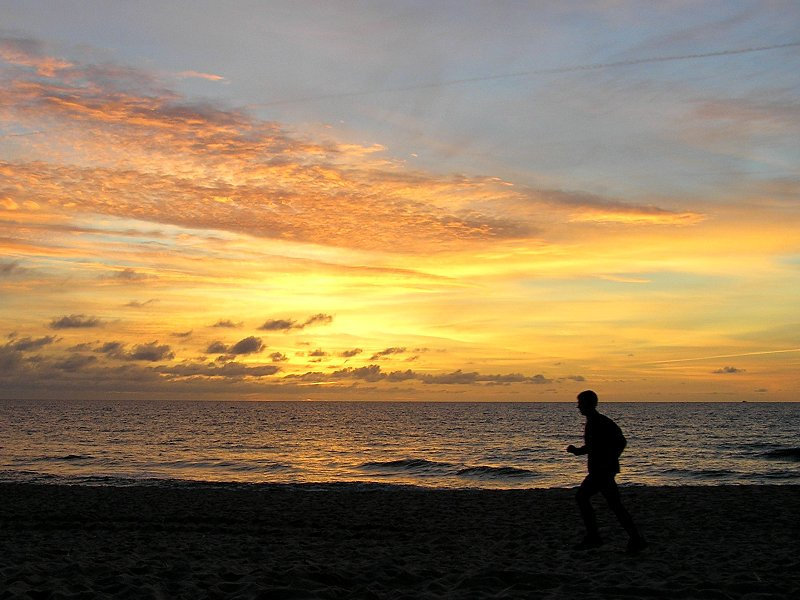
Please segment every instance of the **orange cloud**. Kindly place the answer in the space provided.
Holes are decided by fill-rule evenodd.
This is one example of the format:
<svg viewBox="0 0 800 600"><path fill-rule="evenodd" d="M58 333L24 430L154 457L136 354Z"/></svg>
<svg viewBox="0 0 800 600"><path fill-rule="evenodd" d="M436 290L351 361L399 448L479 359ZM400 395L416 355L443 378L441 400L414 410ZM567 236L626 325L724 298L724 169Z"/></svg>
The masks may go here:
<svg viewBox="0 0 800 600"><path fill-rule="evenodd" d="M73 66L73 63L57 58L45 55L42 44L35 40L23 38L0 38L0 58L6 62L16 65L33 68L36 74L43 76L52 77L58 72Z"/></svg>
<svg viewBox="0 0 800 600"><path fill-rule="evenodd" d="M595 209L587 207L571 215L570 220L579 222L615 223L670 225L689 225L698 223L704 219L702 215L690 212L684 212L680 213L658 209L654 209L650 211L633 209L629 210L609 210Z"/></svg>
<svg viewBox="0 0 800 600"><path fill-rule="evenodd" d="M201 229L225 230L257 237L359 249L425 253L459 249L500 240L524 239L537 235L544 220L632 223L637 224L685 224L699 220L693 213L674 213L652 207L638 207L585 195L543 191L524 191L496 178L411 172L400 163L375 156L384 148L305 139L278 124L258 119L244 111L193 102L163 87L148 73L120 66L65 63L63 68L30 71L27 62L47 59L39 45L12 43L17 53L0 86L0 120L49 130L45 140L33 135L21 142L38 161L0 163L0 196L7 207L35 203L57 214L101 214Z"/></svg>

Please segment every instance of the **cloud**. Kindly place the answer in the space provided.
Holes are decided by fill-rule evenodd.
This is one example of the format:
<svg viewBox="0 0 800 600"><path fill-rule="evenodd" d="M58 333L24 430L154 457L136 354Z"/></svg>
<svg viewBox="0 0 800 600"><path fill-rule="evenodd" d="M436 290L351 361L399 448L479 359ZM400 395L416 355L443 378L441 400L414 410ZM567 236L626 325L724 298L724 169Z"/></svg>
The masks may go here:
<svg viewBox="0 0 800 600"><path fill-rule="evenodd" d="M321 349L317 349L308 353L308 356L313 357L325 357L329 354Z"/></svg>
<svg viewBox="0 0 800 600"><path fill-rule="evenodd" d="M235 323L231 320L219 320L214 324L210 327L221 328L237 328L241 326L242 322Z"/></svg>
<svg viewBox="0 0 800 600"><path fill-rule="evenodd" d="M360 348L355 348L353 349L344 351L339 354L339 356L347 358L350 358L362 353L364 351Z"/></svg>
<svg viewBox="0 0 800 600"><path fill-rule="evenodd" d="M249 365L233 362L217 365L210 363L149 364L133 361L118 365L109 365L96 356L79 354L55 357L32 357L27 359L19 352L0 346L0 398L23 398L107 397L109 391L120 397L151 397L155 393L185 393L194 398L204 394L224 394L227 398L232 391L251 393L279 390L278 383L267 387L259 379L276 374L280 369L274 365ZM292 393L291 389L280 386L286 393ZM92 381L91 388L86 386L87 379ZM213 382L220 382L222 386L216 387ZM255 385L247 385L250 380Z"/></svg>
<svg viewBox="0 0 800 600"><path fill-rule="evenodd" d="M381 145L365 146L300 136L278 123L261 120L245 110L194 101L166 87L153 73L121 65L69 61L49 55L45 46L34 40L3 38L0 47L8 66L0 77L0 121L39 130L44 122L51 126L47 146L28 141L38 160L0 163L0 183L9 201L20 207L31 201L56 214L94 213L202 229L224 230L257 237L359 249L430 253L540 235L542 218L552 220L555 212L563 222L580 221L643 224L688 224L698 221L699 215L564 191L521 189L494 177L412 171L403 163L383 156ZM138 281L142 274L125 270L111 278L121 282ZM216 78L213 74L185 71L186 75Z"/></svg>
<svg viewBox="0 0 800 600"><path fill-rule="evenodd" d="M0 374L7 374L12 373L22 366L25 359L25 352L36 350L53 343L58 340L53 336L45 336L38 338L25 337L23 338L17 338L13 333L9 335L10 341L0 347Z"/></svg>
<svg viewBox="0 0 800 600"><path fill-rule="evenodd" d="M388 356L395 354L399 354L407 352L405 347L390 347L376 353L371 356L370 360L376 360Z"/></svg>
<svg viewBox="0 0 800 600"><path fill-rule="evenodd" d="M460 369L453 372L436 375L427 375L422 377L422 381L427 384L446 384L450 385L455 384L476 384L479 380L479 374L476 372L464 372Z"/></svg>
<svg viewBox="0 0 800 600"><path fill-rule="evenodd" d="M742 373L746 371L743 369L739 369L735 367L731 366L726 366L719 369L712 371L712 373L717 374L733 374Z"/></svg>
<svg viewBox="0 0 800 600"><path fill-rule="evenodd" d="M174 332L171 334L173 337L182 338L188 338L192 336L193 330L187 330L189 331L181 332Z"/></svg>
<svg viewBox="0 0 800 600"><path fill-rule="evenodd" d="M283 353L277 352L275 352L270 354L270 359L271 357L272 362L284 362L289 360L287 356L286 357Z"/></svg>
<svg viewBox="0 0 800 600"><path fill-rule="evenodd" d="M214 341L206 348L206 353L211 354L223 354L227 353L227 345L220 341Z"/></svg>
<svg viewBox="0 0 800 600"><path fill-rule="evenodd" d="M0 58L8 63L33 69L36 75L48 77L53 77L58 72L72 67L74 63L58 58L48 56L43 44L37 40L26 38L17 38L8 37L0 39Z"/></svg>
<svg viewBox="0 0 800 600"><path fill-rule="evenodd" d="M126 268L122 270L115 271L111 274L102 276L103 279L121 282L138 282L152 278L151 276L138 272L132 268Z"/></svg>
<svg viewBox="0 0 800 600"><path fill-rule="evenodd" d="M0 278L7 277L24 272L27 270L19 266L19 261L0 261Z"/></svg>
<svg viewBox="0 0 800 600"><path fill-rule="evenodd" d="M101 397L111 391L123 397L151 396L155 393L202 395L209 397L230 397L230 393L294 395L307 393L307 386L321 383L334 384L320 387L320 391L331 390L344 386L351 388L360 382L394 384L405 382L461 387L471 385L486 386L549 382L543 375L526 376L519 374L486 374L460 371L434 374L417 372L411 370L385 372L376 364L355 368L345 368L326 373L318 371L274 377L281 372L277 364L247 364L228 359L205 362L190 361L149 365L147 360L134 361L131 357L142 349L138 346L128 353L119 344L106 346L106 350L119 352L130 360L121 364L110 364L96 355L77 354L54 357L36 355L26 358L24 354L9 347L0 346L0 397L77 397L84 398L94 395ZM144 346L163 354L156 341ZM86 387L87 379L92 381L91 388Z"/></svg>
<svg viewBox="0 0 800 600"><path fill-rule="evenodd" d="M552 380L546 378L541 374L528 377L521 374L491 375L485 375L475 372L464 372L459 370L450 373L438 375L425 375L421 376L422 382L430 384L436 383L443 384L461 384L484 383L500 384L521 383L544 384L551 383Z"/></svg>
<svg viewBox="0 0 800 600"><path fill-rule="evenodd" d="M320 313L307 318L306 321L302 324L301 328L304 328L308 326L320 324L330 324L333 320L333 316L321 313Z"/></svg>
<svg viewBox="0 0 800 600"><path fill-rule="evenodd" d="M347 379L360 380L371 382L385 381L390 382L398 382L414 380L427 384L458 385L523 383L530 384L547 384L552 383L552 379L547 378L540 374L529 376L516 373L508 374L481 374L477 372L465 372L460 369L449 373L435 374L417 372L412 370L384 372L379 365L372 364L367 366L355 368L349 367L337 370L331 373L324 373L317 371L308 372L304 374L287 374L284 379L298 379L305 382L318 383Z"/></svg>
<svg viewBox="0 0 800 600"><path fill-rule="evenodd" d="M301 323L292 319L271 319L264 322L258 329L268 331L280 331L301 330L309 326L319 324L330 324L334 318L330 315L320 313L309 317Z"/></svg>
<svg viewBox="0 0 800 600"><path fill-rule="evenodd" d="M33 339L29 337L15 339L7 344L6 346L14 350L21 351L23 352L38 349L44 346L54 343L57 339L55 336L45 336Z"/></svg>
<svg viewBox="0 0 800 600"><path fill-rule="evenodd" d="M106 354L113 357L120 357L123 355L125 344L121 342L117 341L111 341L105 343L94 351L96 352Z"/></svg>
<svg viewBox="0 0 800 600"><path fill-rule="evenodd" d="M258 329L266 331L287 331L296 328L300 328L294 320L282 319L271 319L264 322Z"/></svg>
<svg viewBox="0 0 800 600"><path fill-rule="evenodd" d="M180 71L182 72L177 73L177 76L181 78L197 78L206 80L211 81L219 81L224 82L226 81L225 77L219 75L195 71L193 70Z"/></svg>
<svg viewBox="0 0 800 600"><path fill-rule="evenodd" d="M64 316L59 318L54 318L49 325L51 329L87 328L102 327L103 323L99 318L92 316L88 316L81 314L73 314L68 316Z"/></svg>
<svg viewBox="0 0 800 600"><path fill-rule="evenodd" d="M18 366L22 364L23 357L22 353L6 345L7 346L0 346L0 374L4 374L11 373L17 370Z"/></svg>
<svg viewBox="0 0 800 600"><path fill-rule="evenodd" d="M93 350L95 346L95 342L84 342L72 346L68 348L68 351L73 352L77 352L88 351Z"/></svg>
<svg viewBox="0 0 800 600"><path fill-rule="evenodd" d="M331 373L324 373L316 371L303 374L294 374L288 375L283 379L298 379L305 382L312 382L319 383L347 379L362 380L370 382L376 382L386 379L386 374L381 372L380 366L376 365L363 366L365 367L353 368L349 367L335 371Z"/></svg>
<svg viewBox="0 0 800 600"><path fill-rule="evenodd" d="M163 344L159 344L158 341L154 341L134 346L132 350L128 351L124 343L117 341L110 341L95 349L95 353L100 353L119 360L130 361L140 361L155 362L163 360L172 360L175 356L169 345Z"/></svg>
<svg viewBox="0 0 800 600"><path fill-rule="evenodd" d="M170 360L174 358L174 354L171 350L170 346L165 344L159 345L157 341L147 343L135 346L131 352L125 355L128 360L137 360L154 362L162 360Z"/></svg>
<svg viewBox="0 0 800 600"><path fill-rule="evenodd" d="M126 307L141 308L154 303L158 302L159 299L153 298L145 301L139 301L133 300L125 304Z"/></svg>
<svg viewBox="0 0 800 600"><path fill-rule="evenodd" d="M97 357L90 355L75 354L65 359L58 360L53 363L54 368L64 371L72 372L79 371L91 364L97 362Z"/></svg>
<svg viewBox="0 0 800 600"><path fill-rule="evenodd" d="M650 205L631 204L593 194L577 192L567 192L559 190L533 190L529 192L535 200L549 204L556 208L570 210L568 220L574 222L615 223L638 225L692 225L700 222L705 219L704 215L688 211L674 211Z"/></svg>
<svg viewBox="0 0 800 600"><path fill-rule="evenodd" d="M180 377L195 377L199 376L212 377L240 378L245 377L263 377L273 375L279 371L279 367L272 365L249 366L242 363L231 361L220 365L213 363L181 363L177 365L160 366L155 369L160 373Z"/></svg>
<svg viewBox="0 0 800 600"><path fill-rule="evenodd" d="M249 336L239 341L228 349L229 354L237 355L257 353L262 351L265 347L261 339L254 336Z"/></svg>
<svg viewBox="0 0 800 600"><path fill-rule="evenodd" d="M51 207L72 206L73 210L135 218L190 227L217 228L263 237L321 243L337 246L378 248L387 243L407 248L420 239L449 246L471 239L501 236L520 230L519 225L465 210L448 210L446 197L474 193L491 184L479 178L474 183L458 178L434 179L429 190L427 177L398 178L395 171L368 157L379 148L298 139L276 124L255 119L244 112L194 103L151 83L148 76L135 77L132 69L81 65L70 70L71 78L43 79L26 77L24 70L5 80L0 99L8 118L23 123L58 122L61 146L71 146L84 153L86 165L4 164L15 171L13 178L26 180L27 191L14 193L12 200L19 204L30 198L45 198ZM420 200L438 188L445 192L437 204Z"/></svg>

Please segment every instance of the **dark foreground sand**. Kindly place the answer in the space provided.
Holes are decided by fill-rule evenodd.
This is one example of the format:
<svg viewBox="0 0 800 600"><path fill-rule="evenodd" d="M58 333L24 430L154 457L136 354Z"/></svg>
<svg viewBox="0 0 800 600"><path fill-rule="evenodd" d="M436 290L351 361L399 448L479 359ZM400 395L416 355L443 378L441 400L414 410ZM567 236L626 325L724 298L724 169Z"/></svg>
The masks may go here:
<svg viewBox="0 0 800 600"><path fill-rule="evenodd" d="M624 555L625 535L610 516L601 497L595 501L607 545L593 551L571 551L581 532L571 490L478 491L390 490L255 488L70 487L50 485L0 484L0 598L275 598L697 598L800 599L800 486L675 488L627 488L623 497L652 545L638 558Z"/></svg>

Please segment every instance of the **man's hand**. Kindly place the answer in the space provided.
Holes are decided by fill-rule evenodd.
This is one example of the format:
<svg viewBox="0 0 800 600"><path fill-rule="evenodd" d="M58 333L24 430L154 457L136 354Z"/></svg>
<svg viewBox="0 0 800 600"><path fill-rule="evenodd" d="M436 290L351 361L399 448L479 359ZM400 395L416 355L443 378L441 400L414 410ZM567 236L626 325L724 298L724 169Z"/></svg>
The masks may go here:
<svg viewBox="0 0 800 600"><path fill-rule="evenodd" d="M573 445L569 445L566 449L567 452L572 454L577 455L577 448Z"/></svg>

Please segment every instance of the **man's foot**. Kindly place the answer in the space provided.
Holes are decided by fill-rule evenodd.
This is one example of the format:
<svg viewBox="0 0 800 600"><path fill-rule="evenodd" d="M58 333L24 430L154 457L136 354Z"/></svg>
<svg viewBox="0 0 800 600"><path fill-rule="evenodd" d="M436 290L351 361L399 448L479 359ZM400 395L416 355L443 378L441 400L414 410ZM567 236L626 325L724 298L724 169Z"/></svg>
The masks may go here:
<svg viewBox="0 0 800 600"><path fill-rule="evenodd" d="M573 546L573 550L587 550L597 548L603 545L603 539L597 536L587 536L579 543Z"/></svg>
<svg viewBox="0 0 800 600"><path fill-rule="evenodd" d="M629 555L637 555L646 548L647 548L648 544L646 540L640 536L630 538L627 545L626 552Z"/></svg>

